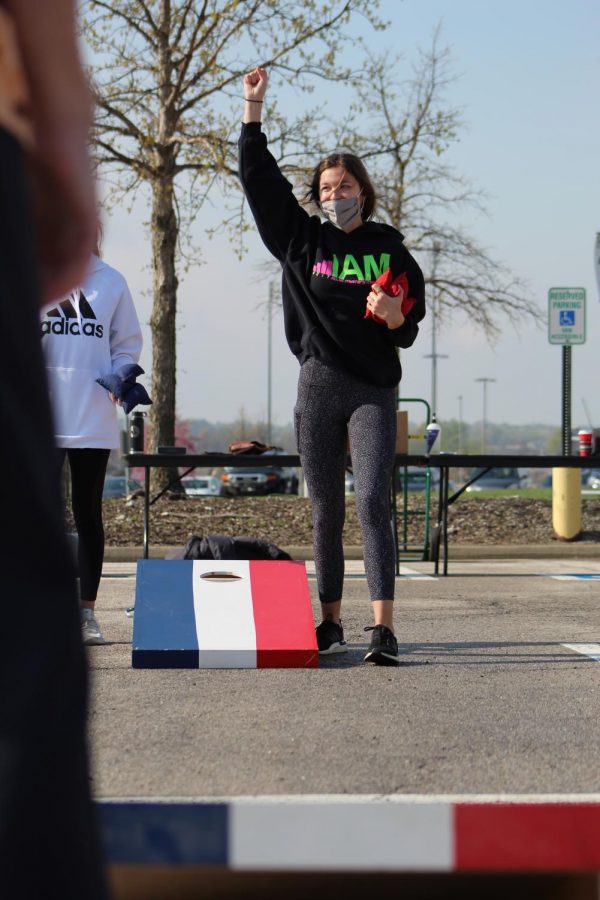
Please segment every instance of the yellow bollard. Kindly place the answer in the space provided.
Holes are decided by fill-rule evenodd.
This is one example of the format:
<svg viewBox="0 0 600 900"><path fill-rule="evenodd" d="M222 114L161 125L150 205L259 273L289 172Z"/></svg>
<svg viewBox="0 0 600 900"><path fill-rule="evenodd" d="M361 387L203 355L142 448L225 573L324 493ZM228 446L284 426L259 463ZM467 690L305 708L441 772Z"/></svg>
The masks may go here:
<svg viewBox="0 0 600 900"><path fill-rule="evenodd" d="M581 534L581 469L571 469L563 467L552 468L552 521L555 534L558 539L567 541L574 540Z"/></svg>

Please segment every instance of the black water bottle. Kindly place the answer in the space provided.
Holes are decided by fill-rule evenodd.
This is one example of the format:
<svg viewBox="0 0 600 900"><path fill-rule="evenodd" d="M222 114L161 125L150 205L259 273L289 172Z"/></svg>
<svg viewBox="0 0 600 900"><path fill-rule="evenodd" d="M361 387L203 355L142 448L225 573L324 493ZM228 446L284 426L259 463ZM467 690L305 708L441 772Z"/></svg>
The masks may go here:
<svg viewBox="0 0 600 900"><path fill-rule="evenodd" d="M131 414L130 419L129 436L130 452L135 453L144 453L144 413L137 411Z"/></svg>

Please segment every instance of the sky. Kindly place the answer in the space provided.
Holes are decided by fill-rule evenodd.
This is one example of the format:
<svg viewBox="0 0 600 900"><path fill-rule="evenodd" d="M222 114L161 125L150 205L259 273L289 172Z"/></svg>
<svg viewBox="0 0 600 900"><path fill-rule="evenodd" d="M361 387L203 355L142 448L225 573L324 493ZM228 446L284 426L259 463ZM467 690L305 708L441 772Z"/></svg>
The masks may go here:
<svg viewBox="0 0 600 900"><path fill-rule="evenodd" d="M460 221L492 255L528 284L531 297L539 307L539 328L529 320L500 318L501 336L493 345L460 314L439 328L437 340L438 366L437 417L475 423L482 419L485 377L486 421L496 423L561 425L563 348L549 343L547 329L548 289L558 287L584 287L587 293L586 343L572 348L572 427L600 426L600 298L594 270L594 241L600 229L600 121L597 89L600 82L600 4L595 0L484 0L383 0L379 13L391 23L385 34L365 35L374 53L402 52L408 71L419 47L429 48L434 28L441 23L441 43L450 47L453 71L459 76L446 92L449 105L461 107L465 126L446 160L486 194L486 216L467 211ZM239 262L225 237L203 240L205 264L180 276L177 361L177 411L180 418L227 422L240 418L266 420L268 403L268 330L264 307L268 294L267 253L255 235L249 235L247 256ZM105 219L104 259L124 274L132 291L145 336L141 365L151 371L149 240L142 223L148 212L139 203L131 213L121 207ZM292 420L299 366L285 343L281 314L274 316L271 340L272 423L283 426ZM431 399L431 318L425 319L414 347L402 352L403 375L401 396ZM219 199L216 195L206 225L219 218ZM416 257L424 269L430 262Z"/></svg>

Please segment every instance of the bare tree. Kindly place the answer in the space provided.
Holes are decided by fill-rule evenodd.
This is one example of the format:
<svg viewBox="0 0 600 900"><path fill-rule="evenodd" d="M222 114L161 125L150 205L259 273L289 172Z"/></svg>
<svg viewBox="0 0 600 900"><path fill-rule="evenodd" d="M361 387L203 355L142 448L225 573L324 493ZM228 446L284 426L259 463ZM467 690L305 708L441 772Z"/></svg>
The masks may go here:
<svg viewBox="0 0 600 900"><path fill-rule="evenodd" d="M354 86L359 98L346 117L327 138L324 147L346 146L365 160L376 187L379 216L405 233L407 246L423 255L430 265L425 274L440 317L458 309L492 338L498 333L497 319L501 315L526 315L536 318L538 314L524 284L490 254L461 223L466 211L484 211L482 195L459 173L445 162L444 155L453 142L457 140L463 126L460 110L448 107L444 96L445 88L452 79L449 49L439 49L439 29L428 52L421 52L409 82L397 81L398 62L380 54L365 65L364 74Z"/></svg>
<svg viewBox="0 0 600 900"><path fill-rule="evenodd" d="M97 57L92 74L98 111L95 134L97 158L113 201L131 200L140 186L148 187L151 199L150 232L153 275L152 348L152 406L150 428L151 447L173 443L176 395L176 306L179 268L190 254L188 224L196 220L215 185L225 193L237 186L236 142L240 116L242 75L259 62L300 90L309 88L318 79L343 80L350 74L338 65L338 53L350 40L347 25L358 14L374 27L381 26L374 14L378 0L332 0L328 2L279 0L83 0L83 36ZM270 137L285 149L303 129L272 109L269 117L278 132Z"/></svg>

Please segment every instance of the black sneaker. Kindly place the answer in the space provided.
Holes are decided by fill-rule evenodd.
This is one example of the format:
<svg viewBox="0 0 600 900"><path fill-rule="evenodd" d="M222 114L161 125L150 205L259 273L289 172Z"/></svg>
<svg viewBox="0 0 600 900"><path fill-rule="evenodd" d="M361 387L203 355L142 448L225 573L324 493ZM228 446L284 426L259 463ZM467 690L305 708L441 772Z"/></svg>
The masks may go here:
<svg viewBox="0 0 600 900"><path fill-rule="evenodd" d="M319 655L326 655L347 652L347 645L344 639L343 629L341 622L338 624L330 620L324 620L316 629L316 633Z"/></svg>
<svg viewBox="0 0 600 900"><path fill-rule="evenodd" d="M364 661L383 666L391 666L399 664L398 644L393 632L385 625L366 626L364 631L372 631L371 641L369 649L364 657Z"/></svg>

